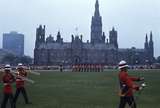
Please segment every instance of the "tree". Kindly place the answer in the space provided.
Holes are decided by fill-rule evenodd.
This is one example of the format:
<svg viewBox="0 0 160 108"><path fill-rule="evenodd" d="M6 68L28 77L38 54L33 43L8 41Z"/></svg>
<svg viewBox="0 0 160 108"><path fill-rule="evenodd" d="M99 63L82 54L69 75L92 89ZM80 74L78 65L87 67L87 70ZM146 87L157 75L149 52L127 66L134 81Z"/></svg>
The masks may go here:
<svg viewBox="0 0 160 108"><path fill-rule="evenodd" d="M22 63L28 65L28 64L32 64L32 60L33 61L31 57L27 56L22 56L20 57L13 54L6 54L2 59L2 64L8 64L6 63L13 65L17 65L18 63Z"/></svg>
<svg viewBox="0 0 160 108"><path fill-rule="evenodd" d="M5 55L2 59L2 63L5 64L14 64L16 57L14 54L9 53Z"/></svg>
<svg viewBox="0 0 160 108"><path fill-rule="evenodd" d="M27 56L23 56L19 58L21 63L26 64L32 64L33 59L31 57Z"/></svg>
<svg viewBox="0 0 160 108"><path fill-rule="evenodd" d="M160 63L160 56L158 56L156 61L158 62L156 63Z"/></svg>

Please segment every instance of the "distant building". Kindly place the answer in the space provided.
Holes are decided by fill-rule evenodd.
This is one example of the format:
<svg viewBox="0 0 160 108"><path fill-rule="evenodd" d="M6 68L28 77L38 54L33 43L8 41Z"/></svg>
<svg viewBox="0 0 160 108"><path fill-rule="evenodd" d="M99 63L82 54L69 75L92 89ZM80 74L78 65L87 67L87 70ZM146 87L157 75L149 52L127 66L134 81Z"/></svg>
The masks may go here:
<svg viewBox="0 0 160 108"><path fill-rule="evenodd" d="M22 34L20 34L16 32L12 32L8 33L4 33L3 36L3 49L5 49L12 52L13 53L18 56L23 56L24 54L24 35Z"/></svg>
<svg viewBox="0 0 160 108"><path fill-rule="evenodd" d="M122 49L124 48L119 48L118 43L118 34L114 27L112 29L109 33L109 39L106 39L106 36L102 29L102 17L100 16L98 0L96 0L94 17L92 17L91 28L91 41L83 42L83 36L81 35L72 35L71 38L71 42L63 42L63 38L61 36L60 32L58 32L56 40L51 35L45 39L45 25L44 27L41 25L37 28L36 33L36 40L34 52L34 61L35 65L59 65L63 63L64 64L98 64L113 65L117 65L120 60L126 60L130 65L141 64L152 64L154 61L154 49L152 31L150 34L150 39L148 42L148 36L146 36L144 48L140 49L134 48L136 47Z"/></svg>

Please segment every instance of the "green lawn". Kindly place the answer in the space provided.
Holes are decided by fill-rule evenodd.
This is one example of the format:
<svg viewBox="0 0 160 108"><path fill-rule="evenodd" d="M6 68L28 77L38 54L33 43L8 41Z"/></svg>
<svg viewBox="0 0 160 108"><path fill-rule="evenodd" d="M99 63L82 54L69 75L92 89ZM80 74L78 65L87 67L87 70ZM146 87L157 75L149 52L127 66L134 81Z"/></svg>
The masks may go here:
<svg viewBox="0 0 160 108"><path fill-rule="evenodd" d="M27 89L29 97L33 104L31 105L25 105L23 100L22 97L20 97L17 104L17 108L71 108L118 108L119 101L118 90L119 86L118 79L118 73L115 69L115 71L108 71L101 73L82 73L62 72L64 73L56 72L49 72L45 71L41 72L41 76L37 76L33 75L29 77L37 82L34 84L28 84L27 82ZM160 108L160 70L154 70L150 71L130 71L129 73L132 75L140 76L144 76L146 80L148 87L140 94L135 94L137 100L138 108ZM0 97L2 98L2 93L0 93Z"/></svg>

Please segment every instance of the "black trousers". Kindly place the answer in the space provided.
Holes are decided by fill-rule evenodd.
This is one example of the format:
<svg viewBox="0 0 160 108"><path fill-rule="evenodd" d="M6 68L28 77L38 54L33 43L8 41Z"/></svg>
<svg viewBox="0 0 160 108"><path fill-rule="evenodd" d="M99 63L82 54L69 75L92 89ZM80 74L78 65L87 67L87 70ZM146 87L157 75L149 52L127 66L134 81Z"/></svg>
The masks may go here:
<svg viewBox="0 0 160 108"><path fill-rule="evenodd" d="M17 100L20 93L22 93L23 96L26 104L28 104L29 103L26 91L24 87L20 87L22 88L17 88L16 91L14 98L14 102L15 104Z"/></svg>
<svg viewBox="0 0 160 108"><path fill-rule="evenodd" d="M130 97L125 96L123 97L121 97L120 100L119 108L125 108L125 107L127 103L130 107L131 108L136 108L136 103L133 96L128 96Z"/></svg>
<svg viewBox="0 0 160 108"><path fill-rule="evenodd" d="M1 108L6 108L6 105L8 101L9 100L11 107L12 108L16 108L15 104L13 100L13 94L11 93L12 94L7 94L5 93L3 97L2 104L1 103Z"/></svg>

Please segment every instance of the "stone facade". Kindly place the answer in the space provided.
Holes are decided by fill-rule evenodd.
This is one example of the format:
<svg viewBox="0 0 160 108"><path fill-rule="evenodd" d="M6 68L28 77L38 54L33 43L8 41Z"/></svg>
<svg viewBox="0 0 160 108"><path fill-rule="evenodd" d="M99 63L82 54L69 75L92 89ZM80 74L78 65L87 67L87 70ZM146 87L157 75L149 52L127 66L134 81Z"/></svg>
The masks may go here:
<svg viewBox="0 0 160 108"><path fill-rule="evenodd" d="M92 17L91 30L91 42L87 41L88 42L83 42L83 36L81 35L72 35L71 38L72 38L71 42L64 42L62 37L61 36L60 32L58 32L56 41L51 35L45 39L45 26L43 27L40 25L37 29L36 36L36 40L34 52L34 61L35 65L53 65L68 64L72 65L73 64L98 64L113 65L117 65L117 64L121 59L126 60L129 64L133 65L134 64L140 64L153 63L154 59L154 49L153 45L152 32L150 34L150 41L148 41L148 37L146 34L145 46L144 44L144 49L137 49L133 47L134 48L123 49L118 47L118 40L117 42L118 35L117 31L113 28L109 33L109 39L106 39L105 33L102 30L102 17L100 16L98 0L96 0L94 17Z"/></svg>

